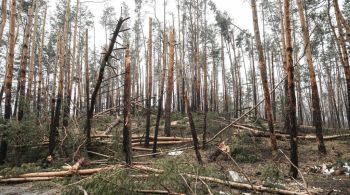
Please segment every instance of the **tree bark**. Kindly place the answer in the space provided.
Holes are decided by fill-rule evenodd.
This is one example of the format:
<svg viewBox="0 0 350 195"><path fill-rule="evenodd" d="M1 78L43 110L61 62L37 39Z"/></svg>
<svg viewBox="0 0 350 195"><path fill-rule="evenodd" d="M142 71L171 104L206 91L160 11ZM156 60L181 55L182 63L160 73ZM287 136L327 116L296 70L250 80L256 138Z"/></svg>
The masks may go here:
<svg viewBox="0 0 350 195"><path fill-rule="evenodd" d="M260 34L258 20L256 4L256 0L251 0L252 11L254 28L255 40L259 56L259 65L261 76L264 93L265 101L265 108L267 115L268 124L270 133L270 137L272 150L277 150L277 144L275 135L274 130L273 118L272 113L271 100L270 96L268 83L267 78L266 64L262 45L260 37Z"/></svg>

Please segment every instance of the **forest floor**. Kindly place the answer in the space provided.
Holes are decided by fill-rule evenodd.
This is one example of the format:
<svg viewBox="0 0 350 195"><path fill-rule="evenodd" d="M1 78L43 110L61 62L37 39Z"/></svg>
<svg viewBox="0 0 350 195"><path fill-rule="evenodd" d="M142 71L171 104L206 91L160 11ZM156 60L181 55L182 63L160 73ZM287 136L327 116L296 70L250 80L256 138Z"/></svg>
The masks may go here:
<svg viewBox="0 0 350 195"><path fill-rule="evenodd" d="M158 174L138 170L118 168L88 176L76 175L72 177L58 178L50 181L32 182L17 184L0 184L0 194L86 194L96 194L100 193L107 194L139 194L135 192L130 193L130 189L155 189L188 194L208 194L208 188L214 194L241 194L246 193L255 194L251 191L237 190L224 185L185 178L182 174L187 173L195 175L217 178L227 181L234 181L229 171L238 173L238 181L250 184L245 180L247 176L252 184L298 192L305 192L303 180L299 177L296 183L288 175L290 165L286 156L289 156L289 140L278 140L278 147L287 155L285 156L280 152L273 154L270 149L269 139L264 137L254 137L241 130L231 128L219 137L216 141L209 144L207 148L201 150L202 158L204 162L203 166L198 165L195 154L193 150L187 150L176 156L171 156L167 152L154 158L150 156L133 158L135 162L143 162L145 166L164 171L164 173ZM321 194L328 194L343 195L350 194L350 177L338 172L346 163L350 164L350 138L346 138L326 141L327 156L319 156L315 140L299 140L299 168L308 185L308 190L317 191ZM107 159L97 155L90 159L90 164L80 169L106 166L123 160L123 156L116 153L112 159ZM179 116L173 119L178 121L172 125L174 135L190 137L186 116ZM230 148L230 153L235 162L221 154L215 161L211 161L210 157L217 149L218 144L224 140ZM228 123L223 118L211 116L209 122L209 138ZM99 153L113 156L113 151L109 152L110 145L106 146L104 141L99 140L95 151ZM165 151L175 147L190 146L192 143L167 146L160 146L158 151ZM195 118L199 135L201 135L202 123L202 116L198 114ZM134 156L149 154L149 151L135 151ZM305 128L300 133L312 134L312 130ZM324 135L334 135L333 130L326 130ZM327 174L327 170L336 169L334 173ZM346 131L336 133L348 133ZM239 166L234 165L236 161ZM259 127L264 128L260 123ZM324 170L325 165L328 169Z"/></svg>

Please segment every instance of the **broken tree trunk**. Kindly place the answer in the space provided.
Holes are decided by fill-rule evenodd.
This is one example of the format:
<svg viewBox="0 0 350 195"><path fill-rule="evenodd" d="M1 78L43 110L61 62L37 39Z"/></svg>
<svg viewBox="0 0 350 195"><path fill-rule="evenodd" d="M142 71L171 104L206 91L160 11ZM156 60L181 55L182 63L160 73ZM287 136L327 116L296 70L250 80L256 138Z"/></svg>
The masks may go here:
<svg viewBox="0 0 350 195"><path fill-rule="evenodd" d="M201 155L199 151L199 146L197 134L195 127L195 125L193 119L189 102L187 95L187 91L185 94L186 110L187 108L187 110L189 121L191 129L192 139L193 137L193 143L197 159L197 160L199 164L203 164L203 162L201 158Z"/></svg>
<svg viewBox="0 0 350 195"><path fill-rule="evenodd" d="M112 37L107 51L106 51L101 63L98 76L94 90L91 96L91 99L89 108L87 112L86 120L85 124L84 131L86 134L87 140L86 145L87 143L87 148L89 148L91 143L91 119L93 118L93 114L95 107L96 102L96 98L100 89L103 80L105 68L113 51L116 40L121 30L122 25L125 21L129 19L130 18L125 18L120 17L117 24Z"/></svg>
<svg viewBox="0 0 350 195"><path fill-rule="evenodd" d="M124 118L123 139L123 150L125 154L126 163L130 165L131 165L132 161L132 154L131 133L131 96L131 73L130 71L131 59L129 51L129 44L126 45L125 58L125 70L124 91Z"/></svg>
<svg viewBox="0 0 350 195"><path fill-rule="evenodd" d="M164 133L166 136L170 136L171 134L171 111L172 101L172 97L174 86L173 76L174 64L175 43L175 32L174 28L173 28L170 33L170 48L169 52L170 52L169 58L168 73L168 80L167 85L166 98L164 114L165 120Z"/></svg>

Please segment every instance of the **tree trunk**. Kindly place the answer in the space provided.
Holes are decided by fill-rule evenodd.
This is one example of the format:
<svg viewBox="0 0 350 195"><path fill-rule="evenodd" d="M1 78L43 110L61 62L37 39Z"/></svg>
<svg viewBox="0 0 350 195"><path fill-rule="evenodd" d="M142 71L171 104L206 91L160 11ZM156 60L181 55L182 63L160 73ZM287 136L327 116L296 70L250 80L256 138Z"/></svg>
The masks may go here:
<svg viewBox="0 0 350 195"><path fill-rule="evenodd" d="M130 70L131 58L129 52L129 46L127 43L125 53L125 63L124 61L125 67L125 71L124 92L124 118L123 139L123 149L125 153L126 164L131 165L132 163L132 156L131 135L131 113L130 115L131 107L131 99L130 95L131 91L131 75Z"/></svg>
<svg viewBox="0 0 350 195"><path fill-rule="evenodd" d="M174 70L174 63L175 43L175 31L173 28L170 33L170 45L169 56L168 75L167 86L166 97L164 114L165 120L164 134L169 137L170 135L171 137L171 109L172 99L172 95L174 88L173 74Z"/></svg>
<svg viewBox="0 0 350 195"><path fill-rule="evenodd" d="M68 34L68 29L70 4L70 0L68 0L66 8L66 11L64 23L64 27L62 37L60 42L59 63L60 68L59 77L59 84L57 97L55 111L54 117L53 124L50 129L49 144L49 155L53 156L53 154L56 144L56 136L60 133L58 133L61 110L61 107L63 95L63 90L64 70L64 64L66 52L66 46Z"/></svg>
<svg viewBox="0 0 350 195"><path fill-rule="evenodd" d="M147 70L148 70L147 75L148 84L146 108L146 131L145 142L145 146L149 146L150 127L151 125L151 108L152 88L152 78L153 80L152 73L152 29L152 18L149 18L149 35L148 46L147 53L148 51L147 60L147 65L148 63Z"/></svg>
<svg viewBox="0 0 350 195"><path fill-rule="evenodd" d="M292 177L296 179L298 175L298 168L297 170L298 164L297 138L296 115L296 101L295 94L294 73L293 60L292 55L293 57L293 52L291 34L290 8L290 0L284 0L284 21L285 25L286 55L287 80L288 82L288 107L289 107L287 115L289 122L288 126L288 130L290 133L290 142L291 148L290 157L292 164L290 168L290 173Z"/></svg>
<svg viewBox="0 0 350 195"><path fill-rule="evenodd" d="M207 36L206 32L207 30L206 11L207 4L206 0L203 2L205 3L204 8L204 23L205 21L204 27L204 57L203 62L204 68L203 73L204 71L204 118L203 137L203 148L207 147L206 146L207 128L208 125L207 122L208 104L208 91L207 72L207 46L206 42L207 40Z"/></svg>
<svg viewBox="0 0 350 195"><path fill-rule="evenodd" d="M100 89L103 80L105 68L108 62L115 45L118 35L121 30L122 25L128 18L124 19L120 17L117 24L109 45L108 49L105 54L102 60L100 67L99 72L94 90L91 96L91 100L90 104L89 109L87 112L86 120L85 124L84 131L86 134L87 140L86 144L88 149L90 148L91 140L91 119L93 118L93 114L95 107L96 102L96 98Z"/></svg>
<svg viewBox="0 0 350 195"><path fill-rule="evenodd" d="M223 94L224 106L223 104L224 108L223 111L226 113L228 113L229 109L228 107L229 107L227 91L226 82L226 78L225 71L226 73L225 66L225 62L224 47L223 40L223 36L221 33L221 54L222 70L222 77L223 83L222 81L223 89Z"/></svg>
<svg viewBox="0 0 350 195"><path fill-rule="evenodd" d="M19 77L18 81L19 81L17 92L19 99L18 113L17 117L18 121L21 121L23 117L24 113L24 109L26 105L25 98L25 92L26 72L28 64L28 55L30 34L32 25L33 13L34 7L30 7L28 13L28 18L27 23L25 28L23 44L21 61L20 64Z"/></svg>
<svg viewBox="0 0 350 195"><path fill-rule="evenodd" d="M2 39L4 28L6 24L7 16L7 0L2 0L1 13L2 13L1 16L0 31L0 43L2 40ZM0 45L1 47L1 44Z"/></svg>
<svg viewBox="0 0 350 195"><path fill-rule="evenodd" d="M277 150L277 144L275 135L274 130L271 102L268 83L267 78L266 64L262 45L260 37L260 34L258 20L256 4L256 0L251 0L252 8L253 19L255 38L256 44L259 56L259 64L262 82L264 92L265 102L265 108L267 115L268 124L270 133L270 135L272 150Z"/></svg>
<svg viewBox="0 0 350 195"><path fill-rule="evenodd" d="M90 108L89 106L90 90L90 84L89 73L89 69L88 52L88 44L89 40L88 37L88 29L86 29L85 36L85 92L86 100L85 98L86 108L87 112Z"/></svg>
<svg viewBox="0 0 350 195"><path fill-rule="evenodd" d="M11 14L9 31L8 52L7 67L6 71L5 86L5 110L4 119L8 121L11 119L11 101L12 93L11 95L12 89L13 70L14 60L15 38L16 15L16 1L18 0L11 0ZM7 154L7 141L5 136L3 136L1 141L0 148L0 164L3 164Z"/></svg>
<svg viewBox="0 0 350 195"><path fill-rule="evenodd" d="M28 79L28 84L26 98L28 106L29 109L31 104L32 98L32 93L34 74L35 56L35 52L37 44L37 40L38 18L38 11L39 9L37 0L33 0L33 4L35 11L34 20L34 24L33 29L34 29L32 38L31 43L31 48L30 63Z"/></svg>
<svg viewBox="0 0 350 195"><path fill-rule="evenodd" d="M310 37L308 28L305 17L304 10L301 0L297 0L297 5L300 18L300 21L302 28L304 44L306 48L306 54L308 66L310 77L311 87L312 99L313 123L316 129L316 133L318 146L318 151L322 154L326 154L326 149L323 141L322 124L322 118L320 106L320 102L317 85L316 77L313 62L312 55L312 51L310 43Z"/></svg>
<svg viewBox="0 0 350 195"><path fill-rule="evenodd" d="M157 149L157 145L159 128L160 120L162 113L163 97L165 80L166 62L166 58L165 58L167 50L167 39L166 34L167 33L163 32L163 63L162 63L163 65L161 81L159 94L158 105L157 115L155 128L154 137L154 141L152 153L156 153ZM155 157L155 156L156 155L152 156Z"/></svg>
<svg viewBox="0 0 350 195"><path fill-rule="evenodd" d="M340 47L340 51L338 51L342 62L346 78L347 92L348 106L347 110L348 126L350 127L350 82L350 74L349 57L345 42L344 37L344 33L342 28L341 15L339 8L340 7L337 8L338 3L337 0L333 0L333 3L335 10L337 24L339 36L338 39L338 43Z"/></svg>
<svg viewBox="0 0 350 195"><path fill-rule="evenodd" d="M199 144L197 134L195 127L195 125L193 119L189 102L187 96L187 91L185 94L185 99L187 111L188 116L190 125L191 131L194 147L194 148L198 163L200 164L204 164L203 163L199 149Z"/></svg>
<svg viewBox="0 0 350 195"><path fill-rule="evenodd" d="M39 120L39 118L41 115L41 100L43 95L42 90L44 85L43 80L43 52L45 35L45 31L47 12L47 6L46 6L43 20L43 24L41 38L41 45L39 49L39 53L38 66L39 66L38 71L39 78L38 79L38 84L37 103L37 120ZM48 74L47 76L49 76Z"/></svg>

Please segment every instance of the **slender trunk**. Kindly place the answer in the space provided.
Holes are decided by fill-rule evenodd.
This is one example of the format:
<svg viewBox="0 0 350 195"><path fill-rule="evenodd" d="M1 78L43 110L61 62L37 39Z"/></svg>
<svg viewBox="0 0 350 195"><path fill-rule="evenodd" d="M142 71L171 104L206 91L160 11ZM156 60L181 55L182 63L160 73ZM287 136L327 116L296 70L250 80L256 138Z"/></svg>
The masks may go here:
<svg viewBox="0 0 350 195"><path fill-rule="evenodd" d="M225 66L225 62L224 47L223 40L223 36L221 33L221 54L222 70L222 77L223 83L222 81L223 89L223 93L224 107L223 111L226 113L228 113L228 107L229 107L227 91L226 84L226 78L225 71L226 73Z"/></svg>
<svg viewBox="0 0 350 195"><path fill-rule="evenodd" d="M148 46L147 53L148 51L147 60L147 71L148 69L147 76L148 83L147 87L147 91L146 110L146 129L145 146L149 146L150 138L149 139L150 135L151 117L151 108L152 88L152 79L153 81L152 72L152 18L149 18L149 35Z"/></svg>
<svg viewBox="0 0 350 195"><path fill-rule="evenodd" d="M173 28L170 33L170 43L169 56L168 75L167 86L166 97L164 114L165 120L164 134L169 137L171 134L171 109L172 99L172 95L174 88L173 74L174 70L174 62L175 42L175 31Z"/></svg>
<svg viewBox="0 0 350 195"><path fill-rule="evenodd" d="M264 92L265 102L265 109L267 114L267 118L269 127L270 135L272 150L277 150L277 146L276 137L274 131L274 127L272 113L271 103L269 89L267 78L266 64L262 45L260 38L258 19L256 5L256 0L251 0L252 8L253 19L255 36L256 45L258 50L259 58L259 64L262 82Z"/></svg>
<svg viewBox="0 0 350 195"><path fill-rule="evenodd" d="M35 52L37 44L37 40L38 18L38 11L39 9L37 0L34 0L33 4L35 11L34 19L34 23L33 30L34 28L33 35L31 41L31 48L30 63L28 79L26 99L27 99L28 107L30 108L31 103L32 99L32 92L34 75L35 57Z"/></svg>
<svg viewBox="0 0 350 195"><path fill-rule="evenodd" d="M206 0L203 2L205 3L204 8L204 20L205 24L204 31L204 57L203 62L204 68L203 73L204 71L204 118L203 137L203 145L204 149L206 147L207 127L208 126L207 122L208 104L208 91L207 72L207 45L206 43L207 39L207 35L206 33L207 29L206 12L206 8L207 4Z"/></svg>
<svg viewBox="0 0 350 195"><path fill-rule="evenodd" d="M38 67L39 65L38 72L39 77L38 81L38 85L37 102L37 119L39 120L41 113L41 101L42 97L41 96L43 95L42 91L44 83L43 82L43 52L45 35L45 31L47 12L47 6L46 6L43 20L43 24L41 38L41 45L39 49L39 56ZM49 76L48 74L47 76Z"/></svg>
<svg viewBox="0 0 350 195"><path fill-rule="evenodd" d="M167 39L165 31L163 34L163 60L162 65L163 63L162 76L161 81L159 94L158 105L157 115L155 129L154 136L153 153L156 153L157 149L157 145L159 128L160 120L162 113L163 98L165 79L166 64L166 60L165 56L167 51ZM152 156L155 157L155 156L156 155Z"/></svg>
<svg viewBox="0 0 350 195"><path fill-rule="evenodd" d="M88 35L88 29L86 29L85 36L85 92L86 100L85 98L86 108L87 112L90 108L89 107L90 89L90 84L89 73L89 69L88 52L88 40L89 42Z"/></svg>
<svg viewBox="0 0 350 195"><path fill-rule="evenodd" d="M2 13L1 16L0 31L0 42L3 40L2 39L3 33L5 25L6 25L7 15L7 0L2 0L1 13ZM1 43L0 44L1 47Z"/></svg>
<svg viewBox="0 0 350 195"><path fill-rule="evenodd" d="M130 115L131 107L131 99L130 95L131 91L131 74L130 70L131 58L129 52L129 46L127 43L125 53L125 61L124 63L125 67L125 71L124 92L124 118L123 139L123 149L125 153L126 164L131 165L132 163L132 156L131 135L131 113Z"/></svg>
<svg viewBox="0 0 350 195"><path fill-rule="evenodd" d="M288 92L288 104L289 108L287 113L289 120L288 129L290 133L290 142L291 148L290 157L292 164L290 167L290 173L292 177L296 179L298 175L298 168L297 170L298 164L297 138L296 115L296 102L295 93L294 76L293 57L293 53L291 33L290 8L290 0L284 0L284 17L285 29L286 51L286 66L287 70Z"/></svg>

